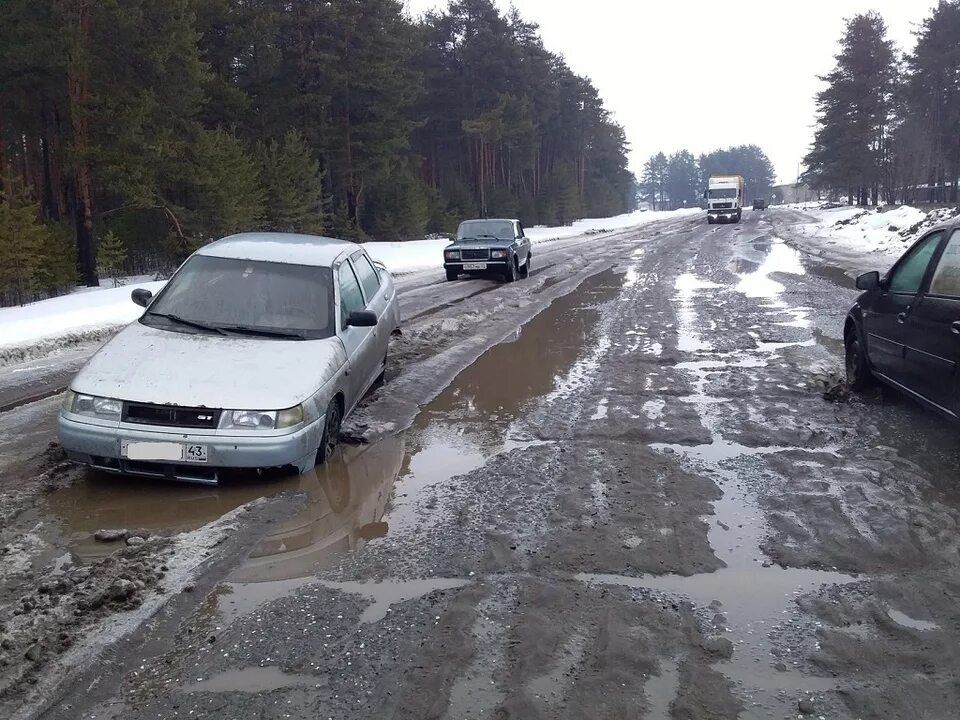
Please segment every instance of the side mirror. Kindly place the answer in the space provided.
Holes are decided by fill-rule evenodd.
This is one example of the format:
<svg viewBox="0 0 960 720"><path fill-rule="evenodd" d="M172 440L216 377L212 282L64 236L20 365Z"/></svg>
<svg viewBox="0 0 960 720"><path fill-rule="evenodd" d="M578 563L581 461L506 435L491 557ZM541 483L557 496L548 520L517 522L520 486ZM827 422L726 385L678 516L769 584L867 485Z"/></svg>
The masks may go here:
<svg viewBox="0 0 960 720"><path fill-rule="evenodd" d="M148 307L153 296L153 293L149 290L140 288L132 291L131 298L134 303L144 308Z"/></svg>
<svg viewBox="0 0 960 720"><path fill-rule="evenodd" d="M373 312L369 311L352 311L347 318L347 325L357 327L375 327L378 323L377 315Z"/></svg>
<svg viewBox="0 0 960 720"><path fill-rule="evenodd" d="M864 291L871 291L880 289L881 285L879 272L875 271L862 274L856 278L856 289Z"/></svg>

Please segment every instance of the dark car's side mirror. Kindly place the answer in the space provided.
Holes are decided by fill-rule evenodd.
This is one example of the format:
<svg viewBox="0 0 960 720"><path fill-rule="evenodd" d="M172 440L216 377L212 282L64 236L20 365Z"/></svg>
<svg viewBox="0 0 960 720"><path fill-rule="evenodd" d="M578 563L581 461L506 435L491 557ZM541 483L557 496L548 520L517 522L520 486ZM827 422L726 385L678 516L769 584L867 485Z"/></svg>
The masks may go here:
<svg viewBox="0 0 960 720"><path fill-rule="evenodd" d="M856 289L864 291L871 291L880 289L881 285L880 276L878 271L873 271L859 275L856 280Z"/></svg>
<svg viewBox="0 0 960 720"><path fill-rule="evenodd" d="M347 325L357 327L375 327L378 323L378 319L376 313L369 311L352 311L347 318Z"/></svg>
<svg viewBox="0 0 960 720"><path fill-rule="evenodd" d="M153 296L153 293L149 290L139 288L132 291L131 298L134 303L144 308L148 307Z"/></svg>

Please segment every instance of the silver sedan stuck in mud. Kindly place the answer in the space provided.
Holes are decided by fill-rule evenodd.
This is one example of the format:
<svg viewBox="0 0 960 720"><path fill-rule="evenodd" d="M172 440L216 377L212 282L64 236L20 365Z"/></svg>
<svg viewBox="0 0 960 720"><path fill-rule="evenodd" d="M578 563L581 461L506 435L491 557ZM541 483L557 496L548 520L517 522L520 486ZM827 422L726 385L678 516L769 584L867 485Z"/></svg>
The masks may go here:
<svg viewBox="0 0 960 720"><path fill-rule="evenodd" d="M328 238L280 233L246 233L219 240L195 252L155 297L145 290L133 290L132 300L146 308L143 315L101 348L78 373L65 396L59 419L60 442L71 460L110 472L210 483L217 482L219 468L297 467L302 473L327 458L338 442L340 424L384 371L390 334L399 327L399 310L391 275L356 245Z"/></svg>

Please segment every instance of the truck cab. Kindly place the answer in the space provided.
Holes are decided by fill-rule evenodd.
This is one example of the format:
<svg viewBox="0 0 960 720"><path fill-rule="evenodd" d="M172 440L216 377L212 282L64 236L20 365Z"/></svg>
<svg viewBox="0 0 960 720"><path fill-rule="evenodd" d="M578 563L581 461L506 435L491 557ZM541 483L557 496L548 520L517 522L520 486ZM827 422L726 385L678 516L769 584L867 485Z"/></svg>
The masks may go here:
<svg viewBox="0 0 960 720"><path fill-rule="evenodd" d="M711 176L708 182L708 188L705 194L707 202L708 224L730 221L740 223L744 201L745 186L743 176Z"/></svg>

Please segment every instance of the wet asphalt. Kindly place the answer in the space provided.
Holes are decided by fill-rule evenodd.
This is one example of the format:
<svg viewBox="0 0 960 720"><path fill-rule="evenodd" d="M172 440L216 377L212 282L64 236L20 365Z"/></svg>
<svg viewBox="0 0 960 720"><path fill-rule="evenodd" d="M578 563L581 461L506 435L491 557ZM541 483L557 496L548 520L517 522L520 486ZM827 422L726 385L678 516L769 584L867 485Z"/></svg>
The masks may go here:
<svg viewBox="0 0 960 720"><path fill-rule="evenodd" d="M699 218L595 243L567 244L528 281L505 287L484 281L410 285L405 296L408 338L399 342L393 373L360 414L370 443L344 446L333 462L302 476L237 477L218 489L131 482L90 474L45 496L42 507L77 563L94 563L112 550L92 537L100 527L138 527L162 534L193 531L260 497L280 494L293 500L277 519L241 530L250 541L242 555L212 558L208 582L175 602L134 638L119 639L98 661L71 681L40 716L51 718L793 718L799 714L835 718L951 718L957 705L960 494L955 486L959 446L955 429L889 392L825 400L842 373L841 320L856 294L843 270L807 256L787 241L774 212L748 214L740 225L708 226Z"/></svg>

